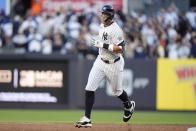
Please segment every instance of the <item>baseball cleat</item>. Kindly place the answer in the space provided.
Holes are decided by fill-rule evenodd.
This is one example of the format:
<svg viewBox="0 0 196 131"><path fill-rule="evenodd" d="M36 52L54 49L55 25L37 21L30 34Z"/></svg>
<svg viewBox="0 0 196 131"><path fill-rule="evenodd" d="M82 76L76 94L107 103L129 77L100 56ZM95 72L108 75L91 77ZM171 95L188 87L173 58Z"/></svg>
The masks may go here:
<svg viewBox="0 0 196 131"><path fill-rule="evenodd" d="M75 127L79 128L82 127L86 128L91 127L92 127L92 124L90 119L85 116L83 116L79 121L75 123Z"/></svg>
<svg viewBox="0 0 196 131"><path fill-rule="evenodd" d="M131 118L134 111L135 106L135 102L134 101L130 101L131 107L129 108L124 108L124 113L123 120L124 122L128 122L130 118Z"/></svg>

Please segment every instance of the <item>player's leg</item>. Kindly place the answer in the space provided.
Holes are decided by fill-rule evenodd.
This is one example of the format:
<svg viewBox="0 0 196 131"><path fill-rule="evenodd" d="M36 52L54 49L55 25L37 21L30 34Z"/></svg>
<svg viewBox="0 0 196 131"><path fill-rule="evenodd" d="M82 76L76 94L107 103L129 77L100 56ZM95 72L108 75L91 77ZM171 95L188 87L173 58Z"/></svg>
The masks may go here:
<svg viewBox="0 0 196 131"><path fill-rule="evenodd" d="M130 101L128 96L126 92L122 89L122 72L117 73L116 75L113 75L117 78L113 78L113 81L111 81L111 86L113 89L111 90L114 90L114 94L123 102L124 110L123 121L126 122L131 118L134 111L135 106L135 102L134 101Z"/></svg>
<svg viewBox="0 0 196 131"><path fill-rule="evenodd" d="M91 113L94 102L95 96L95 92L99 85L102 80L104 79L105 75L103 71L102 70L101 65L98 64L100 63L96 61L94 64L94 65L91 70L89 75L87 84L85 90L85 115L76 123L76 127L90 127L92 126L91 119Z"/></svg>
<svg viewBox="0 0 196 131"><path fill-rule="evenodd" d="M95 96L95 92L99 86L101 82L105 77L105 75L103 71L103 67L104 68L99 62L99 59L98 62L94 63L97 65L93 66L93 68L91 70L89 75L87 84L85 89L86 93L85 104L85 116L89 118L90 120L91 116L91 112L94 102Z"/></svg>
<svg viewBox="0 0 196 131"><path fill-rule="evenodd" d="M123 121L126 122L130 119L133 113L135 107L135 103L134 101L130 101L127 94L123 89L122 86L123 70L124 67L123 62L125 61L121 61L121 62L111 65L111 67L110 68L114 71L109 71L111 72L106 74L108 74L107 77L108 78L112 88L114 95L115 95L123 102L124 108L124 112Z"/></svg>
<svg viewBox="0 0 196 131"><path fill-rule="evenodd" d="M126 92L123 90L122 94L117 97L123 102L124 108L124 112L123 121L125 122L129 121L130 117L131 118L134 111L135 106L135 102L134 101L130 101Z"/></svg>

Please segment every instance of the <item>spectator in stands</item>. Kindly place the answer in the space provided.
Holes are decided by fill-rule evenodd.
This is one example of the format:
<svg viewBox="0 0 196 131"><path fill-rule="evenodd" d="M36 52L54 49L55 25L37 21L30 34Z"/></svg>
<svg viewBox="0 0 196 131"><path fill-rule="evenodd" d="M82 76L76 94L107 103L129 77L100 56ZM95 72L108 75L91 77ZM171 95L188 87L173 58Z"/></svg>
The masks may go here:
<svg viewBox="0 0 196 131"><path fill-rule="evenodd" d="M7 48L12 48L12 40L13 30L13 26L12 21L9 16L6 15L4 11L1 11L0 14L0 24L2 32L3 40L3 46Z"/></svg>
<svg viewBox="0 0 196 131"><path fill-rule="evenodd" d="M140 41L139 40L139 33L137 32L132 32L132 34L125 35L126 38L125 38L127 41L126 49L124 53L125 57L128 58L134 58L134 51L139 42L142 42Z"/></svg>
<svg viewBox="0 0 196 131"><path fill-rule="evenodd" d="M41 42L43 38L43 37L37 30L37 28L31 27L29 27L29 29L28 33L29 31L27 39L28 41L28 48L29 50L27 51L34 52L41 52L41 49L38 50L38 47L41 48ZM33 49L36 48L36 50Z"/></svg>
<svg viewBox="0 0 196 131"><path fill-rule="evenodd" d="M13 43L16 49L21 49L21 53L22 53L26 52L27 44L28 41L26 36L25 36L24 32L22 32L18 30L18 32L13 38Z"/></svg>
<svg viewBox="0 0 196 131"><path fill-rule="evenodd" d="M85 35L86 35L88 31L87 32L87 27L82 27L79 38L77 41L77 45L78 49L77 49L79 54L77 55L81 55L79 56L84 58L88 55L89 51L88 53L88 48Z"/></svg>
<svg viewBox="0 0 196 131"><path fill-rule="evenodd" d="M53 18L53 28L54 32L58 32L63 33L65 30L64 26L63 28L64 24L64 21L66 21L65 9L64 8L60 8L60 10L56 12L55 16Z"/></svg>
<svg viewBox="0 0 196 131"><path fill-rule="evenodd" d="M27 17L22 23L19 29L21 31L19 32L24 32L26 36L27 34L28 36L29 31L29 27L30 29L31 27L36 29L38 26L36 22L33 18L32 16L27 16Z"/></svg>
<svg viewBox="0 0 196 131"><path fill-rule="evenodd" d="M134 50L134 58L139 59L137 58L142 59L147 58L147 56L146 51L144 46L140 41L136 46Z"/></svg>
<svg viewBox="0 0 196 131"><path fill-rule="evenodd" d="M195 31L192 35L191 42L191 51L190 55L192 58L196 58L196 35Z"/></svg>
<svg viewBox="0 0 196 131"><path fill-rule="evenodd" d="M0 47L2 48L4 46L5 40L5 35L4 37L5 34L3 30L1 25L5 16L5 14L3 10L0 10Z"/></svg>
<svg viewBox="0 0 196 131"><path fill-rule="evenodd" d="M145 13L143 12L145 11L141 11L139 14L138 18L138 22L141 24L145 24L147 21L147 17Z"/></svg>
<svg viewBox="0 0 196 131"><path fill-rule="evenodd" d="M177 32L179 33L181 37L184 37L187 33L187 31L191 28L189 23L188 20L182 12L180 15L179 13L178 20L179 18L178 23L176 27Z"/></svg>
<svg viewBox="0 0 196 131"><path fill-rule="evenodd" d="M32 41L33 40L37 40L41 42L43 38L42 39L43 36L38 32L36 28L32 27L29 27L29 32L27 38L28 42Z"/></svg>
<svg viewBox="0 0 196 131"><path fill-rule="evenodd" d="M165 51L167 43L167 37L166 39L167 36L165 31L163 30L162 29L158 35L158 40L159 38L158 44L156 50L157 57L161 57L162 58L166 57L166 49Z"/></svg>
<svg viewBox="0 0 196 131"><path fill-rule="evenodd" d="M177 32L175 28L172 28L171 24L170 26L169 24L166 28L167 38L169 42L173 40L173 38L177 36Z"/></svg>
<svg viewBox="0 0 196 131"><path fill-rule="evenodd" d="M99 28L100 21L97 16L96 11L96 5L92 2L89 9L87 8L80 12L75 12L71 7L66 9L60 8L56 13L51 13L41 12L33 16L29 11L24 19L24 8L21 0L18 0L14 6L15 13L12 18L6 16L4 12L0 11L0 48L9 48L24 50L21 52L36 52L38 53L49 54L54 52L64 54L78 54L76 55L82 54L83 58L92 58L97 55L97 50L89 45L89 38L97 35ZM118 11L115 17L118 23L123 29L125 32L125 36L127 40L127 49L125 52L125 56L131 58L155 58L160 57L180 59L181 58L195 57L195 35L196 25L196 13L193 9L186 12L183 15L173 3L172 5L166 8L162 8L154 15L149 16L143 12L132 11L130 15L125 14L121 11Z"/></svg>
<svg viewBox="0 0 196 131"><path fill-rule="evenodd" d="M14 15L18 15L22 17L26 16L25 15L25 6L22 1L23 0L17 0L14 6L13 5L13 9Z"/></svg>
<svg viewBox="0 0 196 131"><path fill-rule="evenodd" d="M143 24L145 25L143 26L141 31L143 42L145 42L147 45L148 52L150 57L153 57L153 55L155 51L157 45L158 37L155 31L155 26L152 20L153 19L149 20L148 19L147 23ZM142 47L142 45L138 46L141 47Z"/></svg>
<svg viewBox="0 0 196 131"><path fill-rule="evenodd" d="M53 36L53 49L52 47L53 52L61 52L62 49L64 45L65 41L64 37L63 36L60 32L56 32Z"/></svg>
<svg viewBox="0 0 196 131"><path fill-rule="evenodd" d="M43 12L35 18L37 23L38 23L37 29L38 27L38 32L42 34L41 35L45 36L46 35L51 32L52 32L53 27L54 23L52 17L49 15Z"/></svg>
<svg viewBox="0 0 196 131"><path fill-rule="evenodd" d="M181 44L180 41L181 43L180 38L180 37L177 33L177 35L173 35L171 38L171 39L168 44L167 48L168 52L168 58L172 59L176 59L179 58L179 48Z"/></svg>
<svg viewBox="0 0 196 131"><path fill-rule="evenodd" d="M28 52L33 53L40 53L42 49L41 44L41 42L37 40L33 39L35 40L30 41L28 44Z"/></svg>
<svg viewBox="0 0 196 131"><path fill-rule="evenodd" d="M96 16L94 16L91 21L89 25L89 31L92 32L93 32L93 34L96 34L94 35L98 34L98 33L100 26L99 27L100 23L99 18Z"/></svg>
<svg viewBox="0 0 196 131"><path fill-rule="evenodd" d="M49 32L46 36L45 34L45 37L42 42L41 44L42 46L42 53L45 54L51 54L52 52L52 48L53 44L52 37L51 39Z"/></svg>
<svg viewBox="0 0 196 131"><path fill-rule="evenodd" d="M169 25L173 28L177 25L178 21L178 11L176 7L174 6L176 5L172 5L167 8L163 18L164 22L164 23L167 27Z"/></svg>
<svg viewBox="0 0 196 131"><path fill-rule="evenodd" d="M178 58L188 58L190 55L191 49L190 51L190 46L191 46L189 41L185 38L181 38L181 42L180 43L182 44L179 45L178 54Z"/></svg>
<svg viewBox="0 0 196 131"><path fill-rule="evenodd" d="M17 34L19 29L21 25L22 19L19 15L15 15L13 21L13 36Z"/></svg>
<svg viewBox="0 0 196 131"><path fill-rule="evenodd" d="M190 9L190 10L186 12L186 17L188 20L192 28L192 30L195 30L196 32L196 11L195 11L192 9Z"/></svg>
<svg viewBox="0 0 196 131"><path fill-rule="evenodd" d="M3 45L3 32L0 26L0 49Z"/></svg>
<svg viewBox="0 0 196 131"><path fill-rule="evenodd" d="M68 26L67 24L69 34L71 38L76 39L80 38L79 37L81 26L79 22L78 23L77 15L72 15L69 21L68 22Z"/></svg>

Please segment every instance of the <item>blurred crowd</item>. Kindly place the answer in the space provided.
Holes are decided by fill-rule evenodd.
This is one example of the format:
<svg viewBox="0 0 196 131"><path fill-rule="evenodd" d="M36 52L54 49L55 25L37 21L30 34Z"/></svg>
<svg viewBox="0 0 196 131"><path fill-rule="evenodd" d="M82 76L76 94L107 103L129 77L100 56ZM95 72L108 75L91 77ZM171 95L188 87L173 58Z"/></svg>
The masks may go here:
<svg viewBox="0 0 196 131"><path fill-rule="evenodd" d="M31 11L24 13L21 8L16 7L22 5L15 5L12 16L6 16L2 10L0 13L0 52L23 53L32 53L49 54L53 53L68 54L74 54L81 58L86 58L88 59L95 58L97 54L97 48L92 47L89 42L90 42L91 37L96 37L98 33L100 23L99 14L93 5L86 9L80 12L76 12L70 8L68 9L61 8L59 11L51 13L41 12L36 15L32 15ZM116 11L115 20L124 30L127 47L124 53L126 58L159 58L159 57L175 59L184 58L196 58L196 10L192 9L182 13L173 3L168 8L162 8L157 12L150 16L141 11L132 11L130 15L122 13L122 11Z"/></svg>

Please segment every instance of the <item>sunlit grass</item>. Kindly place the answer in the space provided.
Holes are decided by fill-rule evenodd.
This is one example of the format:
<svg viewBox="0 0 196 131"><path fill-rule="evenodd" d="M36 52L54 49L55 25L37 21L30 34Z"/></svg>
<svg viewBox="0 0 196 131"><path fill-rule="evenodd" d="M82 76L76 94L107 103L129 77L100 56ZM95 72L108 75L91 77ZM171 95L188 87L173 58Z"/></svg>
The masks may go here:
<svg viewBox="0 0 196 131"><path fill-rule="evenodd" d="M15 122L18 123L74 123L78 120L79 120L82 115L83 117L83 111L79 110L13 110L9 110L1 109L0 112L0 122L3 123ZM133 124L196 124L196 113L194 112L166 112L146 111L135 111L132 118L129 122ZM106 110L108 111L98 110L94 110L92 113L92 121L95 123L109 123L122 124L122 111L112 111Z"/></svg>

